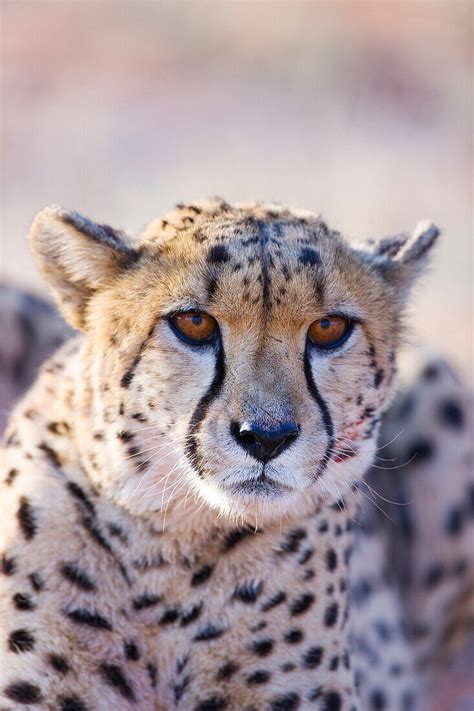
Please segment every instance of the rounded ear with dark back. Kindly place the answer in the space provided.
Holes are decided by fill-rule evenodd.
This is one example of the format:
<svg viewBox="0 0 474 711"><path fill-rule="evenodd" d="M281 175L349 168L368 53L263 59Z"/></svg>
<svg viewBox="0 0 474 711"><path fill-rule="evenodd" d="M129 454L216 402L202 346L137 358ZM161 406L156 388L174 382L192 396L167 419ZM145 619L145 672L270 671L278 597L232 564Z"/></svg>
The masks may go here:
<svg viewBox="0 0 474 711"><path fill-rule="evenodd" d="M85 329L85 315L88 301L94 293L113 281L118 275L136 262L140 255L139 251L132 247L130 238L124 233L113 229L106 225L100 225L73 211L68 211L60 207L52 206L41 211L34 220L30 233L30 242L34 256L65 318L73 327L81 330Z"/></svg>
<svg viewBox="0 0 474 711"><path fill-rule="evenodd" d="M430 221L423 221L418 223L415 229L411 235L404 234L386 238L379 241L375 241L356 247L357 254L363 257L365 262L369 262L394 289L395 294L401 304L405 303L411 289L414 283L424 270L429 262L430 252L440 233L439 228Z"/></svg>

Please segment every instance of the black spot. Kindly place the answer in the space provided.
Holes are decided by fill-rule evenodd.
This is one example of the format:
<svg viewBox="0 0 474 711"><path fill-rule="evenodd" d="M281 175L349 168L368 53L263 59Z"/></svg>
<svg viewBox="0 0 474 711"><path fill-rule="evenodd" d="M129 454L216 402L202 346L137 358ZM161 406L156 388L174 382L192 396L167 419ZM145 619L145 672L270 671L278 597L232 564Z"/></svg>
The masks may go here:
<svg viewBox="0 0 474 711"><path fill-rule="evenodd" d="M31 540L35 535L37 531L37 526L34 514L29 500L25 497L20 497L20 505L17 514L17 518L21 529L24 536L27 540Z"/></svg>
<svg viewBox="0 0 474 711"><path fill-rule="evenodd" d="M85 703L79 697L75 696L69 696L67 697L63 696L58 698L58 702L60 711L87 711L87 707Z"/></svg>
<svg viewBox="0 0 474 711"><path fill-rule="evenodd" d="M223 697L215 696L199 702L194 708L194 711L222 711L227 708L227 701Z"/></svg>
<svg viewBox="0 0 474 711"><path fill-rule="evenodd" d="M303 614L311 607L315 599L313 593L304 593L290 603L290 611L291 615L295 616Z"/></svg>
<svg viewBox="0 0 474 711"><path fill-rule="evenodd" d="M120 666L114 664L102 663L99 668L99 670L104 680L108 685L117 690L120 695L125 698L131 700L135 700L134 692L131 683L124 674Z"/></svg>
<svg viewBox="0 0 474 711"><path fill-rule="evenodd" d="M154 664L150 663L148 663L146 669L147 667L147 671L149 678L151 687L154 688L156 687L157 679L157 668Z"/></svg>
<svg viewBox="0 0 474 711"><path fill-rule="evenodd" d="M140 658L140 653L136 643L132 640L124 641L124 654L126 659L132 661L138 661Z"/></svg>
<svg viewBox="0 0 474 711"><path fill-rule="evenodd" d="M148 608L157 604L161 601L161 597L157 595L153 595L145 593L141 595L136 597L132 601L133 608L137 611Z"/></svg>
<svg viewBox="0 0 474 711"><path fill-rule="evenodd" d="M315 551L311 548L309 548L304 551L298 559L298 564L303 565L307 563L313 555Z"/></svg>
<svg viewBox="0 0 474 711"><path fill-rule="evenodd" d="M63 563L59 569L61 574L70 582L82 590L88 592L93 591L97 588L94 583L90 578L85 571L80 568L76 563Z"/></svg>
<svg viewBox="0 0 474 711"><path fill-rule="evenodd" d="M378 388L383 381L384 377L384 370L382 369L378 369L375 374L374 377L374 384L375 388Z"/></svg>
<svg viewBox="0 0 474 711"><path fill-rule="evenodd" d="M407 456L409 462L413 461L413 464L419 464L424 463L433 458L435 449L434 445L429 439L422 438L412 441L408 449Z"/></svg>
<svg viewBox="0 0 474 711"><path fill-rule="evenodd" d="M403 672L403 668L401 664L399 663L395 663L390 666L389 671L390 675L396 677L400 677Z"/></svg>
<svg viewBox="0 0 474 711"><path fill-rule="evenodd" d="M75 623L105 630L112 630L112 625L105 617L98 613L84 608L77 608L77 609L66 611L65 615Z"/></svg>
<svg viewBox="0 0 474 711"><path fill-rule="evenodd" d="M44 589L44 582L41 577L37 572L32 572L28 577L31 585L34 591L39 592Z"/></svg>
<svg viewBox="0 0 474 711"><path fill-rule="evenodd" d="M202 584L208 580L212 574L213 570L214 570L214 566L210 565L205 565L199 570L194 573L191 579L191 586L194 587Z"/></svg>
<svg viewBox="0 0 474 711"><path fill-rule="evenodd" d="M442 425L443 424L454 429L462 429L465 421L464 413L460 405L453 400L447 400L442 402L439 408L439 414Z"/></svg>
<svg viewBox="0 0 474 711"><path fill-rule="evenodd" d="M315 646L310 648L303 654L302 659L302 663L303 667L308 668L315 668L320 665L323 655L323 651L322 647Z"/></svg>
<svg viewBox="0 0 474 711"><path fill-rule="evenodd" d="M69 492L74 498L88 509L91 514L95 514L95 508L93 504L80 486L74 482L71 481L67 483L67 488Z"/></svg>
<svg viewBox="0 0 474 711"><path fill-rule="evenodd" d="M113 522L107 523L107 527L111 535L118 538L122 543L127 543L127 535L119 525Z"/></svg>
<svg viewBox="0 0 474 711"><path fill-rule="evenodd" d="M329 549L326 554L326 566L328 570L329 571L333 572L337 567L337 555L334 549Z"/></svg>
<svg viewBox="0 0 474 711"><path fill-rule="evenodd" d="M261 609L264 613L272 609L282 603L286 600L286 593L279 591L274 595L262 604Z"/></svg>
<svg viewBox="0 0 474 711"><path fill-rule="evenodd" d="M224 552L226 552L232 549L243 540L251 535L252 531L248 529L235 529L227 535L225 539L223 548Z"/></svg>
<svg viewBox="0 0 474 711"><path fill-rule="evenodd" d="M56 421L48 424L47 429L52 433L58 435L66 435L70 431L70 427L68 423L63 421Z"/></svg>
<svg viewBox="0 0 474 711"><path fill-rule="evenodd" d="M311 701L315 701L320 700L323 694L323 689L320 685L312 690L311 690L308 696L308 700Z"/></svg>
<svg viewBox="0 0 474 711"><path fill-rule="evenodd" d="M80 522L84 527L90 535L93 540L101 547L105 550L113 555L114 553L110 543L106 540L101 531L98 527L93 517L88 515L84 515L80 520Z"/></svg>
<svg viewBox="0 0 474 711"><path fill-rule="evenodd" d="M263 589L263 584L260 580L257 584L255 581L249 581L239 586L235 589L233 597L237 599L246 604L251 604L255 602L261 594Z"/></svg>
<svg viewBox="0 0 474 711"><path fill-rule="evenodd" d="M296 644L302 641L304 637L303 631L297 628L293 628L284 633L284 637L285 641L289 644Z"/></svg>
<svg viewBox="0 0 474 711"><path fill-rule="evenodd" d="M8 641L8 646L10 651L17 654L31 651L35 645L35 639L32 633L26 629L22 628L13 631L9 636Z"/></svg>
<svg viewBox="0 0 474 711"><path fill-rule="evenodd" d="M180 675L185 668L189 661L189 656L187 655L177 659L176 664L176 673Z"/></svg>
<svg viewBox="0 0 474 711"><path fill-rule="evenodd" d="M247 684L252 685L260 685L268 682L271 677L271 673L266 670L257 670L251 674L246 678Z"/></svg>
<svg viewBox="0 0 474 711"><path fill-rule="evenodd" d="M329 528L328 522L325 520L319 524L318 531L320 533L324 533L328 532Z"/></svg>
<svg viewBox="0 0 474 711"><path fill-rule="evenodd" d="M191 676L187 675L178 683L174 687L174 695L175 705L179 702L189 685L191 680Z"/></svg>
<svg viewBox="0 0 474 711"><path fill-rule="evenodd" d="M363 412L362 415L362 419L364 420L372 418L375 412L375 408L371 406L366 406L368 407L365 407Z"/></svg>
<svg viewBox="0 0 474 711"><path fill-rule="evenodd" d="M207 641L219 638L225 632L225 628L215 626L211 624L201 629L196 633L193 639L195 641Z"/></svg>
<svg viewBox="0 0 474 711"><path fill-rule="evenodd" d="M11 684L5 688L3 693L8 698L18 703L27 705L29 704L40 703L42 700L42 696L39 687L28 682L24 681L18 681Z"/></svg>
<svg viewBox="0 0 474 711"><path fill-rule="evenodd" d="M53 653L48 654L48 663L52 666L54 670L61 674L66 674L70 671L70 667L65 657L61 655Z"/></svg>
<svg viewBox="0 0 474 711"><path fill-rule="evenodd" d="M238 665L231 661L218 668L217 677L216 675L217 680L229 680L239 669Z"/></svg>
<svg viewBox="0 0 474 711"><path fill-rule="evenodd" d="M218 281L215 275L209 275L206 286L208 298L211 299L214 295L218 285Z"/></svg>
<svg viewBox="0 0 474 711"><path fill-rule="evenodd" d="M294 553L298 551L301 542L307 535L306 531L301 528L291 530L286 537L284 542L280 545L280 553Z"/></svg>
<svg viewBox="0 0 474 711"><path fill-rule="evenodd" d="M333 603L327 607L325 611L324 618L324 622L325 626L330 627L334 626L336 624L338 617L338 607L337 603Z"/></svg>
<svg viewBox="0 0 474 711"><path fill-rule="evenodd" d="M11 469L10 469L4 481L6 485L11 485L17 476L20 470L13 468Z"/></svg>
<svg viewBox="0 0 474 711"><path fill-rule="evenodd" d="M434 563L426 572L423 578L423 585L428 588L433 588L441 582L443 578L443 570L442 566L438 563Z"/></svg>
<svg viewBox="0 0 474 711"><path fill-rule="evenodd" d="M342 701L341 697L339 693L334 691L330 691L325 694L323 698L324 698L324 705L322 711L340 711L342 707Z"/></svg>
<svg viewBox="0 0 474 711"><path fill-rule="evenodd" d="M179 617L180 613L178 609L174 608L170 608L166 609L157 624L164 625L170 624L176 621Z"/></svg>
<svg viewBox="0 0 474 711"><path fill-rule="evenodd" d="M148 421L147 416L142 413L134 413L130 416L133 417L131 418L143 423L144 423Z"/></svg>
<svg viewBox="0 0 474 711"><path fill-rule="evenodd" d="M201 602L196 604L189 609L182 612L180 622L180 626L184 627L190 624L199 618L203 608L203 603Z"/></svg>
<svg viewBox="0 0 474 711"><path fill-rule="evenodd" d="M317 251L309 247L305 247L301 250L299 258L299 262L305 265L314 266L321 263L321 257Z"/></svg>
<svg viewBox="0 0 474 711"><path fill-rule="evenodd" d="M329 670L332 671L337 671L337 670L339 666L339 657L337 656L335 656L331 658L329 666Z"/></svg>
<svg viewBox="0 0 474 711"><path fill-rule="evenodd" d="M46 443L43 442L38 445L38 449L40 449L45 454L51 465L57 468L60 468L62 463L57 452Z"/></svg>
<svg viewBox="0 0 474 711"><path fill-rule="evenodd" d="M274 641L269 638L264 638L254 641L249 647L250 651L260 657L265 657L269 655L272 651L274 645Z"/></svg>
<svg viewBox="0 0 474 711"><path fill-rule="evenodd" d="M123 442L128 442L132 440L134 435L130 432L129 431L119 430L116 435L118 439L119 439Z"/></svg>
<svg viewBox="0 0 474 711"><path fill-rule="evenodd" d="M383 620L376 620L374 623L374 627L379 637L382 642L388 642L392 637L392 630L389 624Z"/></svg>
<svg viewBox="0 0 474 711"><path fill-rule="evenodd" d="M270 701L270 711L295 711L299 707L300 703L300 698L298 694L294 692L289 692L289 693L275 697Z"/></svg>
<svg viewBox="0 0 474 711"><path fill-rule="evenodd" d="M4 554L3 553L0 557L1 566L1 570L4 575L14 575L16 568L16 563L15 559Z"/></svg>
<svg viewBox="0 0 474 711"><path fill-rule="evenodd" d="M34 610L36 606L32 599L30 595L26 593L17 593L13 595L12 601L17 610L24 611L29 611Z"/></svg>
<svg viewBox="0 0 474 711"><path fill-rule="evenodd" d="M214 245L209 249L207 257L208 262L212 264L222 264L228 262L230 258L229 250L222 244L218 244Z"/></svg>
<svg viewBox="0 0 474 711"><path fill-rule="evenodd" d="M459 506L454 506L448 513L446 518L445 527L446 533L451 536L458 536L461 532L463 528L464 521L463 514L463 509Z"/></svg>
<svg viewBox="0 0 474 711"><path fill-rule="evenodd" d="M374 711L383 711L386 707L386 698L382 690L377 689L370 692L370 709Z"/></svg>
<svg viewBox="0 0 474 711"><path fill-rule="evenodd" d="M286 662L288 663L285 663L280 667L281 669L284 673L288 673L295 670L296 669L296 665L290 662Z"/></svg>

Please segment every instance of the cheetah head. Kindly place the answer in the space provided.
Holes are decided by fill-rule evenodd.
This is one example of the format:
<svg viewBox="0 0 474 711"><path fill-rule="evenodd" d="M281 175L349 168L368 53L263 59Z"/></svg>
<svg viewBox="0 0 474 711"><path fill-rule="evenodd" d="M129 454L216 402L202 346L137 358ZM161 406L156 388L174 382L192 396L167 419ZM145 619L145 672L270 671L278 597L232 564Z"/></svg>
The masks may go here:
<svg viewBox="0 0 474 711"><path fill-rule="evenodd" d="M430 223L420 224L413 234L351 246L317 216L272 205L231 205L217 199L179 207L164 219L153 222L137 240L61 208L47 208L35 219L31 234L33 250L67 321L85 333L76 395L84 462L95 482L117 502L137 514L156 515L165 506L190 510L198 504L232 518L256 521L299 515L319 502L335 502L362 474L374 457L378 422L394 385L396 352L403 330L402 314L410 287L425 264L439 231Z"/></svg>

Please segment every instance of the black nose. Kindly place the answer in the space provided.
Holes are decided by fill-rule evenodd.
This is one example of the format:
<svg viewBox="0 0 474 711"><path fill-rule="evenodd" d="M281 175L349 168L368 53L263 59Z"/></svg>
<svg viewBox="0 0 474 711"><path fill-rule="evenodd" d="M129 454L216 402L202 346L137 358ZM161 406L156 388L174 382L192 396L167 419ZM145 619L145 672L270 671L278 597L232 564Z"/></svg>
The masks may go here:
<svg viewBox="0 0 474 711"><path fill-rule="evenodd" d="M250 455L259 460L265 462L280 454L285 449L292 444L299 434L299 426L293 422L284 422L273 428L264 428L255 423L247 421L241 424L234 422L231 425L231 431L238 444L244 448Z"/></svg>

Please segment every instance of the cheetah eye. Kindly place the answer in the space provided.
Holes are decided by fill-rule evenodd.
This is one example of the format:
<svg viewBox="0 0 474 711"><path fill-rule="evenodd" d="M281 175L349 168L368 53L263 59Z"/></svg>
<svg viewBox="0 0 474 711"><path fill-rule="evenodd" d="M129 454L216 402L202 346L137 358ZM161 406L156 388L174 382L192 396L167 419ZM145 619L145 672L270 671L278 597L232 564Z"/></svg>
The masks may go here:
<svg viewBox="0 0 474 711"><path fill-rule="evenodd" d="M208 344L214 339L218 332L218 326L216 320L207 313L195 311L177 313L168 320L175 334L183 341L197 345L203 345Z"/></svg>
<svg viewBox="0 0 474 711"><path fill-rule="evenodd" d="M348 319L339 315L329 315L321 319L315 321L309 326L308 333L308 338L310 343L321 349L330 349L335 348L343 344L350 335L353 329L353 323Z"/></svg>

